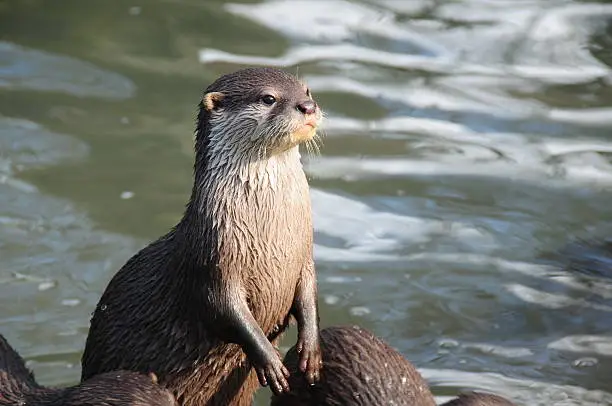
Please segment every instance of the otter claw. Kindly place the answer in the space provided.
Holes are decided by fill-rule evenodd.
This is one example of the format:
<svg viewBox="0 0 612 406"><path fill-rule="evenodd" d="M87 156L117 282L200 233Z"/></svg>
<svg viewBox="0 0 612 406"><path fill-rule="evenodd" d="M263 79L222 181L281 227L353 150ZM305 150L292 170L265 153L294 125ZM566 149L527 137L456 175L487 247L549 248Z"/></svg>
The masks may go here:
<svg viewBox="0 0 612 406"><path fill-rule="evenodd" d="M311 386L320 380L320 371L322 367L322 361L320 348L318 339L310 342L304 339L300 339L296 347L300 357L299 366L300 371L304 373L307 381Z"/></svg>
<svg viewBox="0 0 612 406"><path fill-rule="evenodd" d="M270 388L275 395L279 395L285 392L289 392L290 388L287 379L289 376L289 372L279 359L272 365L267 365L262 368L256 368L259 381L262 386L268 386L269 383Z"/></svg>

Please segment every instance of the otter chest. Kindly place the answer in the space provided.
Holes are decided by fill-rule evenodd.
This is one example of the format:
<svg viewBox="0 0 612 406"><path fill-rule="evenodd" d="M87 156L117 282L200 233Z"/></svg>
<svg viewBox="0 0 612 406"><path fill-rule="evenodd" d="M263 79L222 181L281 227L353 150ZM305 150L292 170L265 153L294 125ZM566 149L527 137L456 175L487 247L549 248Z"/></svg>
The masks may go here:
<svg viewBox="0 0 612 406"><path fill-rule="evenodd" d="M297 181L287 187L267 190L265 194L260 190L245 194L235 202L234 214L227 225L223 246L223 257L232 259L232 272L239 273L253 313L264 329L271 328L284 320L292 304L299 279L312 253L312 229L310 199L305 178L302 182Z"/></svg>
<svg viewBox="0 0 612 406"><path fill-rule="evenodd" d="M261 197L257 200L251 200L247 206L247 210L241 214L241 218L247 221L242 222L236 219L233 235L229 243L239 248L240 254L239 261L243 269L256 277L261 273L266 274L273 279L281 277L285 279L291 279L292 274L298 277L304 263L308 258L312 242L312 228L309 196L295 193L284 193L279 196L268 196L265 200Z"/></svg>

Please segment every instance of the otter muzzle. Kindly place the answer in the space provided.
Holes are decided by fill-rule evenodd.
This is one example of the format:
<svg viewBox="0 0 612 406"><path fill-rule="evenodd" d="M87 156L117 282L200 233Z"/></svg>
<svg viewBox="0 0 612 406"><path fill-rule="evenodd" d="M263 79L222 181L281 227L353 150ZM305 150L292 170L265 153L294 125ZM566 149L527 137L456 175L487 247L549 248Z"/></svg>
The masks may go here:
<svg viewBox="0 0 612 406"><path fill-rule="evenodd" d="M291 139L292 143L297 144L308 141L314 138L317 130L317 123L314 119L312 120L308 120L298 129L291 134Z"/></svg>

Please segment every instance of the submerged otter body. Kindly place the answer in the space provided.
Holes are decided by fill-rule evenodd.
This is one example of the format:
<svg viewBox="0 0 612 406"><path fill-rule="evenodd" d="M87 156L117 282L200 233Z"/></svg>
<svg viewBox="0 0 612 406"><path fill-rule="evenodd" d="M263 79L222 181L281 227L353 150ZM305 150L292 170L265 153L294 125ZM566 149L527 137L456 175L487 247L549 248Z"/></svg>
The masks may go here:
<svg viewBox="0 0 612 406"><path fill-rule="evenodd" d="M271 406L338 406L342 405L365 406L375 405L422 406L435 406L436 404L427 384L415 367L398 352L367 330L356 326L334 326L321 330L320 337L324 367L321 372L321 380L316 386L311 386L294 376L293 372L298 370L298 361L296 349L292 347L285 356L284 362L291 373L290 380L291 391L272 399Z"/></svg>
<svg viewBox="0 0 612 406"><path fill-rule="evenodd" d="M171 394L156 384L156 378L133 372L121 371L97 375L77 386L62 388L49 388L41 386L36 382L33 373L29 371L20 355L12 348L4 337L0 333L0 406L98 406L102 405L111 406L175 406L176 402Z"/></svg>
<svg viewBox="0 0 612 406"><path fill-rule="evenodd" d="M297 321L301 368L309 382L317 381L320 362L315 273L312 248L313 235L308 184L300 160L298 144L312 140L322 115L306 87L292 76L278 69L250 68L223 76L208 87L200 105L196 135L195 179L191 198L181 221L167 234L143 249L129 260L110 281L95 310L82 360L82 380L103 372L121 369L156 373L161 383L171 389L181 405L250 405L258 383L268 384L276 394L288 390L287 373L274 346L292 317Z"/></svg>
<svg viewBox="0 0 612 406"><path fill-rule="evenodd" d="M307 385L292 374L290 378L291 392L272 398L271 406L360 406L383 405L412 406L436 406L435 401L427 383L416 369L404 356L367 330L356 326L335 326L323 329L320 334L322 354L324 365L319 383L314 386ZM442 406L514 406L512 403L498 396L473 392L461 395ZM298 369L298 360L295 348L291 348L285 357L284 363L292 373Z"/></svg>

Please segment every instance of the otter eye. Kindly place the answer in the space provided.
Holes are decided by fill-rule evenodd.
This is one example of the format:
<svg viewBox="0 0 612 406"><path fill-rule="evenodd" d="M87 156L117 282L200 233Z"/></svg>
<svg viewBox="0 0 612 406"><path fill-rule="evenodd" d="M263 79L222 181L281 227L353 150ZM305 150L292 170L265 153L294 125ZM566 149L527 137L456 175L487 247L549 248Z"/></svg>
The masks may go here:
<svg viewBox="0 0 612 406"><path fill-rule="evenodd" d="M309 88L307 88L306 90L306 94L309 98L311 95L311 93Z"/></svg>
<svg viewBox="0 0 612 406"><path fill-rule="evenodd" d="M261 100L262 100L263 103L267 105L272 105L276 102L276 98L274 96L270 95L264 95Z"/></svg>

